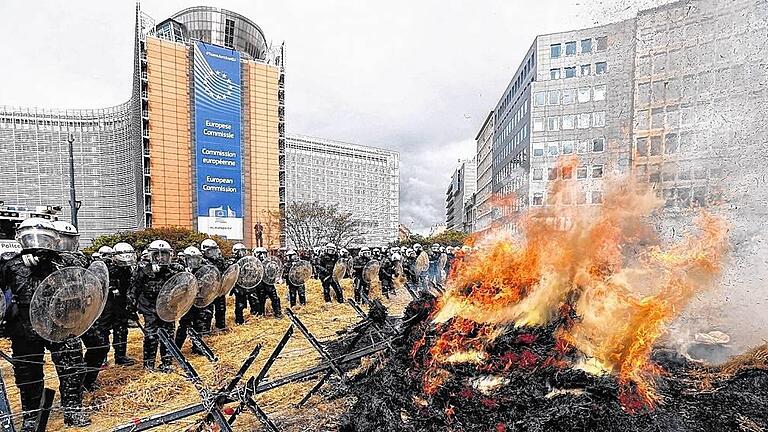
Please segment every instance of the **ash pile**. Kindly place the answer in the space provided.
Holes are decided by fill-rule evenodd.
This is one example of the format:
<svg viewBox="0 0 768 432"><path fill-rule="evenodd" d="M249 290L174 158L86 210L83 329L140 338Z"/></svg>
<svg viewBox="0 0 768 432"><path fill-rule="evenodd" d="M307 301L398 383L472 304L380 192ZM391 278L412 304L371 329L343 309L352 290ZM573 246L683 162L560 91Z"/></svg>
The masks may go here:
<svg viewBox="0 0 768 432"><path fill-rule="evenodd" d="M430 350L451 323L435 325L428 319L436 304L435 297L425 296L409 305L404 318L403 337L389 354L370 365L352 380L349 390L357 401L345 416L341 432L404 431L524 431L528 432L575 431L743 431L754 432L768 430L768 345L734 358L720 367L706 367L679 356L676 352L659 349L653 352L651 360L665 371L654 380L659 402L653 407L641 406L632 396L634 388L624 386L613 375L595 375L569 366L579 357L573 348L559 341L555 335L559 327L576 318L568 312L550 326L512 329L487 346L484 354L469 353L463 358L448 359L436 367ZM471 338L483 329L476 323L463 321L462 326Z"/></svg>

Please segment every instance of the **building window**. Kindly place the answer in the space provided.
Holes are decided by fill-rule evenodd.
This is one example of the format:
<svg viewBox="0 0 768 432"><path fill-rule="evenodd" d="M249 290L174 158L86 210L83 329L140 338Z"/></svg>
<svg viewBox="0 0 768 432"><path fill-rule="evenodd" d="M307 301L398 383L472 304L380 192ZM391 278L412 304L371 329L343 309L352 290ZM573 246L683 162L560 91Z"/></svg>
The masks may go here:
<svg viewBox="0 0 768 432"><path fill-rule="evenodd" d="M566 42L565 45L565 52L566 56L569 56L576 55L577 51L577 45L575 41L570 41L572 42Z"/></svg>
<svg viewBox="0 0 768 432"><path fill-rule="evenodd" d="M550 72L550 78L551 80L555 80L560 79L561 75L561 71L558 67L557 69L551 69Z"/></svg>
<svg viewBox="0 0 768 432"><path fill-rule="evenodd" d="M559 90L551 90L547 92L548 98L548 104L551 105L555 105L559 104L560 100L560 94Z"/></svg>
<svg viewBox="0 0 768 432"><path fill-rule="evenodd" d="M576 76L576 67L566 67L565 70L565 78L575 78Z"/></svg>
<svg viewBox="0 0 768 432"><path fill-rule="evenodd" d="M607 36L603 36L601 37L597 37L596 40L596 50L599 52L607 50L608 44L608 40Z"/></svg>
<svg viewBox="0 0 768 432"><path fill-rule="evenodd" d="M592 51L592 39L583 39L585 40L581 40L581 52L584 54L591 53Z"/></svg>
<svg viewBox="0 0 768 432"><path fill-rule="evenodd" d="M575 96L576 92L574 89L564 89L566 90L562 90L562 103L565 105L569 104L573 104L575 100Z"/></svg>
<svg viewBox="0 0 768 432"><path fill-rule="evenodd" d="M546 95L545 92L536 92L534 95L534 106L544 106L545 104Z"/></svg>
<svg viewBox="0 0 768 432"><path fill-rule="evenodd" d="M585 65L581 65L581 69L580 70L581 76L590 76L592 71L591 64L587 64Z"/></svg>
<svg viewBox="0 0 768 432"><path fill-rule="evenodd" d="M572 141L564 141L562 144L562 153L565 155L573 154L574 150L574 142Z"/></svg>
<svg viewBox="0 0 768 432"><path fill-rule="evenodd" d="M598 75L605 74L607 71L607 63L605 62L599 62L595 64L595 74Z"/></svg>
<svg viewBox="0 0 768 432"><path fill-rule="evenodd" d="M575 128L575 115L564 115L562 118L562 129L565 130L571 130Z"/></svg>
<svg viewBox="0 0 768 432"><path fill-rule="evenodd" d="M677 138L678 138L677 134L667 134L665 141L665 154L674 154L678 152L678 142Z"/></svg>
<svg viewBox="0 0 768 432"><path fill-rule="evenodd" d="M552 44L550 47L550 55L552 59L561 57L561 51L562 49L561 44Z"/></svg>
<svg viewBox="0 0 768 432"><path fill-rule="evenodd" d="M603 111L599 111L594 113L593 114L593 122L592 122L594 127L604 127L605 125L605 112Z"/></svg>
<svg viewBox="0 0 768 432"><path fill-rule="evenodd" d="M578 115L578 128L581 129L586 129L590 127L590 114L588 113L583 113Z"/></svg>
<svg viewBox="0 0 768 432"><path fill-rule="evenodd" d="M548 152L550 156L558 156L559 152L558 145L556 144L550 144L548 147Z"/></svg>
<svg viewBox="0 0 768 432"><path fill-rule="evenodd" d="M605 100L606 96L606 85L598 85L594 87L593 96L594 101L601 101Z"/></svg>
<svg viewBox="0 0 768 432"><path fill-rule="evenodd" d="M533 171L533 180L543 180L543 169L539 168L535 168Z"/></svg>
<svg viewBox="0 0 768 432"><path fill-rule="evenodd" d="M587 167L585 166L579 166L577 169L577 178L580 179L586 179L587 177Z"/></svg>
<svg viewBox="0 0 768 432"><path fill-rule="evenodd" d="M535 132L539 132L544 131L544 119L542 118L534 118L533 121L533 131Z"/></svg>
<svg viewBox="0 0 768 432"><path fill-rule="evenodd" d="M636 141L636 152L637 156L647 156L648 154L648 138L638 138Z"/></svg>
<svg viewBox="0 0 768 432"><path fill-rule="evenodd" d="M593 165L592 170L592 178L602 178L603 176L603 165Z"/></svg>
<svg viewBox="0 0 768 432"><path fill-rule="evenodd" d="M589 141L579 141L577 145L577 153L580 154L586 154L589 147Z"/></svg>
<svg viewBox="0 0 768 432"><path fill-rule="evenodd" d="M548 169L548 180L553 181L551 180L556 180L558 176L558 169L555 167Z"/></svg>
<svg viewBox="0 0 768 432"><path fill-rule="evenodd" d="M601 204L603 200L602 197L602 192L600 191L593 191L591 195L591 203L594 204Z"/></svg>
<svg viewBox="0 0 768 432"><path fill-rule="evenodd" d="M543 194L541 193L535 192L537 193L533 193L532 204L532 205L536 206L540 206L543 205Z"/></svg>
<svg viewBox="0 0 768 432"><path fill-rule="evenodd" d="M578 102L581 103L586 103L590 101L590 97L591 93L590 88L586 87L587 88L579 88L578 91Z"/></svg>
<svg viewBox="0 0 768 432"><path fill-rule="evenodd" d="M605 139L603 138L597 138L592 141L592 152L603 152L605 147Z"/></svg>
<svg viewBox="0 0 768 432"><path fill-rule="evenodd" d="M550 131L558 131L559 129L559 121L558 117L548 117L547 120L547 130Z"/></svg>
<svg viewBox="0 0 768 432"><path fill-rule="evenodd" d="M533 156L535 157L539 157L544 156L544 148L542 147L534 147L533 150Z"/></svg>

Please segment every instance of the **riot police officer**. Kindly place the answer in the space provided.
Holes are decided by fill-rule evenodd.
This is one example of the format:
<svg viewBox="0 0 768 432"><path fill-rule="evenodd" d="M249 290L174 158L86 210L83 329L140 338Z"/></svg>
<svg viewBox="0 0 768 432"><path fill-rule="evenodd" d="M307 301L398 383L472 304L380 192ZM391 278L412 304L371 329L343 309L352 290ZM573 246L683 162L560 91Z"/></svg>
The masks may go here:
<svg viewBox="0 0 768 432"><path fill-rule="evenodd" d="M379 273L380 284L382 295L388 299L391 291L393 291L394 269L394 263L393 258L395 254L391 255L387 254L382 257L380 264Z"/></svg>
<svg viewBox="0 0 768 432"><path fill-rule="evenodd" d="M44 388L44 376L43 367L45 348L49 349L59 377L61 400L64 413L64 421L67 426L86 427L91 421L82 409L82 390L84 363L80 338L69 338L62 342L51 342L42 338L32 327L30 316L30 305L34 292L44 279L60 268L72 266L84 266L84 262L69 251L63 251L62 246L72 250L72 246L60 245L60 236L51 222L40 218L31 218L22 222L17 229L16 239L23 248L19 254L5 262L0 272L0 284L5 292L10 290L13 299L7 314L6 331L11 340L14 373L16 384L19 390L23 415L22 432L31 432L35 430L35 424Z"/></svg>
<svg viewBox="0 0 768 432"><path fill-rule="evenodd" d="M222 274L228 269L226 261L222 256L221 251L217 243L212 239L206 239L201 244L200 250L207 262L215 266ZM219 296L214 301L212 305L215 317L215 327L220 330L226 329L226 296Z"/></svg>
<svg viewBox="0 0 768 432"><path fill-rule="evenodd" d="M132 282L132 292L138 306L138 310L144 318L145 332L143 347L143 367L148 370L154 370L159 341L158 333L159 329L164 329L171 335L174 330L175 323L163 321L157 314L156 303L158 294L165 283L176 274L185 271L183 267L172 262L173 251L169 243L163 240L154 240L147 249L149 262L141 263ZM159 347L161 359L161 366L157 369L162 372L170 372L172 368L172 358L163 344Z"/></svg>
<svg viewBox="0 0 768 432"><path fill-rule="evenodd" d="M344 303L342 288L334 277L334 268L338 258L336 246L332 243L327 243L324 253L320 256L319 264L317 269L318 273L318 277L321 281L323 289L323 295L326 303L331 302L331 289L333 289L337 303Z"/></svg>
<svg viewBox="0 0 768 432"><path fill-rule="evenodd" d="M201 308L193 305L189 311L179 320L179 324L175 334L174 342L177 347L181 349L186 339L188 333L188 329L191 328L201 334L205 334L211 318L208 308ZM197 270L205 264L203 256L198 247L190 246L185 249L183 253L185 257L186 271L194 274ZM197 354L203 353L194 345L192 347L192 353Z"/></svg>
<svg viewBox="0 0 768 432"><path fill-rule="evenodd" d="M403 261L403 268L406 279L406 284L414 290L418 287L419 280L419 276L416 269L416 260L417 256L415 250L411 248L407 248L405 252L405 257Z"/></svg>
<svg viewBox="0 0 768 432"><path fill-rule="evenodd" d="M230 294L235 297L235 323L239 325L244 323L244 311L251 302L252 315L255 309L257 309L257 300L255 296L251 296L249 292L238 284L236 284L233 288ZM248 249L242 243L238 243L232 246L232 253L233 257L228 264L235 264L240 259L248 255Z"/></svg>
<svg viewBox="0 0 768 432"><path fill-rule="evenodd" d="M429 259L428 276L430 281L436 284L440 281L440 267L439 263L441 254L440 249L440 245L436 243L431 246L429 253L428 254Z"/></svg>
<svg viewBox="0 0 768 432"><path fill-rule="evenodd" d="M455 250L459 248L458 247L456 248L449 246L447 247L446 248L446 253L447 257L445 266L444 270L445 272L446 278L449 276L451 268L455 258Z"/></svg>
<svg viewBox="0 0 768 432"><path fill-rule="evenodd" d="M362 247L360 250L358 255L355 260L353 265L354 281L354 298L356 302L367 301L370 294L370 284L363 279L363 271L368 262L371 261L371 250L367 247Z"/></svg>
<svg viewBox="0 0 768 432"><path fill-rule="evenodd" d="M114 245L114 253L110 270L110 292L107 307L111 307L112 318L111 316L112 346L114 352L115 364L125 366L133 365L135 360L127 356L128 321L135 313L135 304L129 301L128 297L132 277L137 265L136 253L133 247L127 243L121 242Z"/></svg>
<svg viewBox="0 0 768 432"><path fill-rule="evenodd" d="M266 310L266 300L269 298L272 307L274 318L282 318L281 303L275 285L276 280L269 280L266 274L266 267L268 262L267 257L267 250L263 247L258 247L254 249L254 255L265 265L265 275L261 282L257 287L255 291L257 298L256 311L256 315L265 316ZM278 278L277 274L273 277Z"/></svg>
<svg viewBox="0 0 768 432"><path fill-rule="evenodd" d="M427 289L427 283L429 271L427 270L421 272L417 272L418 274L418 285L421 290ZM413 248L417 258L423 253L425 253L421 244L415 243L413 246Z"/></svg>
<svg viewBox="0 0 768 432"><path fill-rule="evenodd" d="M291 307L296 306L297 302L301 305L306 305L305 284L295 285L290 279L289 275L292 268L299 263L300 259L296 252L293 250L288 250L286 253L286 257L288 261L284 267L283 272L283 278L289 290L289 300Z"/></svg>

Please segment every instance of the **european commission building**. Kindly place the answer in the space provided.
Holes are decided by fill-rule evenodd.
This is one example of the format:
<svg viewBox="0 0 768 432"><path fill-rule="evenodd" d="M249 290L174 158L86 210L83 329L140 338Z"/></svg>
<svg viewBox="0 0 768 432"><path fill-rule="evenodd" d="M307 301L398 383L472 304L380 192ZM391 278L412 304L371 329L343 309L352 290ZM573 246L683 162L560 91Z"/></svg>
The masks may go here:
<svg viewBox="0 0 768 432"><path fill-rule="evenodd" d="M248 18L230 11L207 7L188 8L159 23L136 8L133 92L129 102L105 109L55 110L0 106L0 174L3 180L0 201L17 206L62 206L62 218L69 220L69 175L68 136L74 138L74 157L77 199L82 203L78 220L84 244L99 235L147 227L181 226L253 244L255 224L273 225L285 202L284 173L284 72L282 47L269 50L262 30ZM279 230L268 230L264 244L275 247L281 243Z"/></svg>

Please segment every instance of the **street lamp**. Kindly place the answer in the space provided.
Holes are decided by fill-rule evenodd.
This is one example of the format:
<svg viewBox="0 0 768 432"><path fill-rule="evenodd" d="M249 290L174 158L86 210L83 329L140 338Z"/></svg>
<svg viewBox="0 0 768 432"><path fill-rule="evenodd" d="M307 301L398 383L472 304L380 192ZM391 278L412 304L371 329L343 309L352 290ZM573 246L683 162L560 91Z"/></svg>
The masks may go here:
<svg viewBox="0 0 768 432"><path fill-rule="evenodd" d="M74 165L73 144L75 139L71 132L68 137L69 162L70 174L70 202L69 200L71 215L72 225L79 230L78 225L78 212L82 203L76 200L75 180Z"/></svg>

